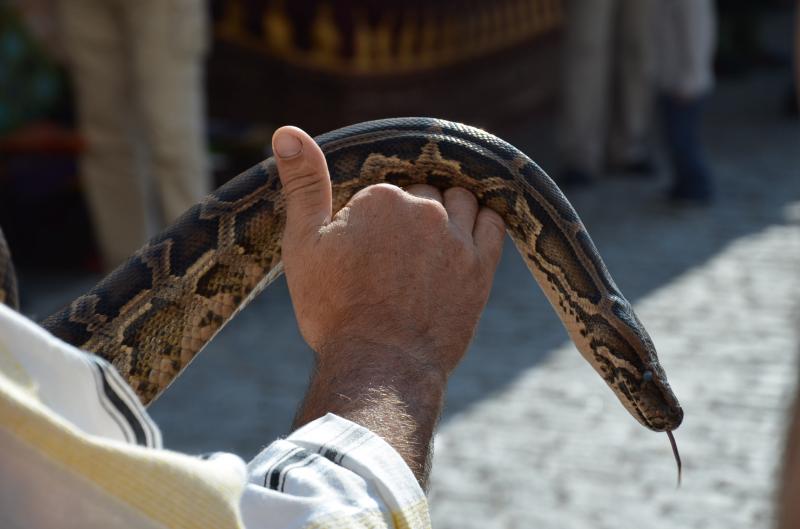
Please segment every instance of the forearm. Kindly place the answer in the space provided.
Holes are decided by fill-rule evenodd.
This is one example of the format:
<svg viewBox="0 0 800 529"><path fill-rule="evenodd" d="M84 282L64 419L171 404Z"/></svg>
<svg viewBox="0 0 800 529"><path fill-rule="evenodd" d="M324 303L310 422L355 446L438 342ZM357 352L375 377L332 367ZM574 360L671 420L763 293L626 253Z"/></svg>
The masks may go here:
<svg viewBox="0 0 800 529"><path fill-rule="evenodd" d="M296 417L294 427L299 427L327 413L333 413L364 426L387 441L401 456L412 470L423 489L427 486L434 429L442 410L446 376L437 369L421 365L403 353L369 350L329 356L336 362L318 361L306 395Z"/></svg>

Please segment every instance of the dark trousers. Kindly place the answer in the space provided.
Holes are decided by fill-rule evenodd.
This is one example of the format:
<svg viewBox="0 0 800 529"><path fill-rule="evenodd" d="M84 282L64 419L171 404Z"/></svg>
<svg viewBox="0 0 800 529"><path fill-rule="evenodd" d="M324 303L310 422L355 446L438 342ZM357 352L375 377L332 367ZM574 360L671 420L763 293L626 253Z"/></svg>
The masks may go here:
<svg viewBox="0 0 800 529"><path fill-rule="evenodd" d="M704 97L686 99L664 94L660 94L658 104L661 121L671 161L673 176L672 197L677 199L710 200L713 194L711 173L706 162L699 135Z"/></svg>

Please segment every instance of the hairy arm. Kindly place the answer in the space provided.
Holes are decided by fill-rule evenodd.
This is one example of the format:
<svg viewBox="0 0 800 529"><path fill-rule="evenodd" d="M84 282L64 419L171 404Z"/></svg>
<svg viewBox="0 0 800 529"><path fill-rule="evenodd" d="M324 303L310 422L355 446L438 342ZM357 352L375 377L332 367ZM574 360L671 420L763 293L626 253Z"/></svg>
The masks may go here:
<svg viewBox="0 0 800 529"><path fill-rule="evenodd" d="M408 365L404 360L402 351L389 351L379 346L354 344L342 353L327 351L324 357L341 359L334 362L318 361L307 393L296 417L294 427L299 427L327 413L333 413L364 426L387 441L404 459L422 486L426 489L432 453L432 436L442 409L446 376L435 370Z"/></svg>

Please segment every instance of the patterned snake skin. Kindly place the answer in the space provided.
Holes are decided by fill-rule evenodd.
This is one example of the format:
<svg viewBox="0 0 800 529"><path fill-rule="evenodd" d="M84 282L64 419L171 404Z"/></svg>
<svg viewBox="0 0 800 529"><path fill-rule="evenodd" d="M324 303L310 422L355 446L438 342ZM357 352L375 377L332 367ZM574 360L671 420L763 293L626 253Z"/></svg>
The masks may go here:
<svg viewBox="0 0 800 529"><path fill-rule="evenodd" d="M530 159L508 143L475 128L431 118L399 118L362 123L324 134L316 139L324 150L333 180L334 212L343 206L354 193L371 184L386 182L402 186L423 182L440 188L459 186L474 192L481 203L500 213L517 248L582 355L604 379L634 418L652 430L669 432L679 426L684 415L660 365L652 341L609 274L578 215L552 180ZM246 171L204 199L92 289L43 322L43 326L61 339L108 359L128 381L145 404L157 397L234 314L282 272L280 242L285 220L283 199L275 162L272 157ZM0 283L6 289L6 300L14 298L14 289ZM1 266L6 254L0 253Z"/></svg>
<svg viewBox="0 0 800 529"><path fill-rule="evenodd" d="M16 280L9 250L2 231L0 229L0 302L16 309L18 306L18 300Z"/></svg>

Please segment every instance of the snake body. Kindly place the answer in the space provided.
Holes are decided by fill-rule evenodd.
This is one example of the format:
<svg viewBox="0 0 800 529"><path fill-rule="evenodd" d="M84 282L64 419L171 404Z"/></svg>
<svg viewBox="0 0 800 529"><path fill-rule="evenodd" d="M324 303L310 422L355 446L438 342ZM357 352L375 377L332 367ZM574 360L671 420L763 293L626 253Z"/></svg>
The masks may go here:
<svg viewBox="0 0 800 529"><path fill-rule="evenodd" d="M16 279L9 249L3 233L0 229L0 303L4 303L12 308L18 308L18 299Z"/></svg>
<svg viewBox="0 0 800 529"><path fill-rule="evenodd" d="M375 183L386 182L400 186L423 183L441 188L464 187L502 216L514 243L581 354L608 384L632 416L651 430L668 432L678 427L684 414L669 385L650 337L613 281L579 217L557 186L532 160L511 145L479 129L431 118L401 118L367 122L339 129L316 138L326 157L333 182L334 212L342 207L356 191ZM228 182L191 209L87 293L44 321L42 326L61 339L110 360L146 404L159 395L234 314L281 273L281 238L285 221L284 204L275 161L271 157Z"/></svg>

